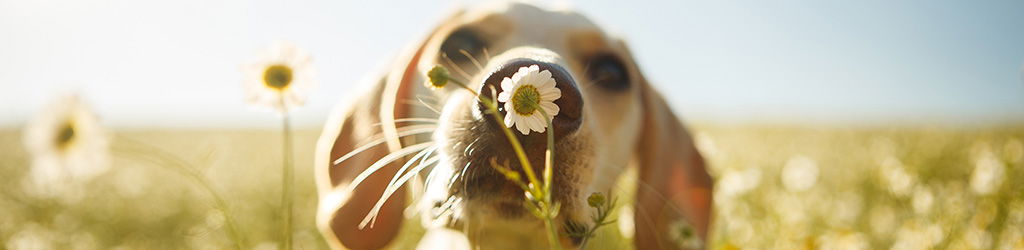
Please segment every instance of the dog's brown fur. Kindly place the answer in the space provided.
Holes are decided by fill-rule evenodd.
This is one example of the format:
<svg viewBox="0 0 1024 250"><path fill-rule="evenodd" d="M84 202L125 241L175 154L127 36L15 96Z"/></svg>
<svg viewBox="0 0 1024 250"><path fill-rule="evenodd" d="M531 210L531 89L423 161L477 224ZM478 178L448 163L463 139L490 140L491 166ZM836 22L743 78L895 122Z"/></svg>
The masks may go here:
<svg viewBox="0 0 1024 250"><path fill-rule="evenodd" d="M405 215L407 190L399 190L381 209L373 226L360 229L359 225L384 191L388 183L408 158L387 165L353 188L351 182L367 167L390 153L417 143L432 142L436 144L438 161L419 197L427 205L419 207L421 214L434 222L430 228L440 230L446 228L460 230L473 245L488 248L545 247L546 241L523 240L541 237L539 223L521 208L522 191L491 169L488 161L492 158L514 162L505 138L488 126L473 97L456 87L434 92L422 87L422 72L438 63L454 70L460 81L478 85L510 59L523 58L559 65L567 70L579 88L582 122L577 130L565 133L557 143L553 188L556 201L562 204L561 223L589 223L590 210L585 203L586 196L595 191L607 192L626 166L637 166L640 185L635 204L635 242L639 249L676 248L668 235L670 223L683 218L696 228L700 237L707 239L710 212L712 183L686 129L644 77L623 42L606 34L589 20L573 12L545 10L531 5L514 3L489 6L458 12L446 20L423 41L416 43L398 62L383 80L358 100L343 103L327 122L317 147L316 172L320 194L318 223L333 248L370 249L386 247L397 234ZM596 84L597 80L588 78L588 67L595 58L614 58L620 62L627 82L612 87ZM428 117L439 118L432 135L399 136L408 123L399 119ZM486 44L481 51L472 47L463 54L444 53L452 44L451 37L471 32ZM386 143L372 147L337 165L331 162L365 144L369 139L384 136ZM543 167L544 144L530 145L525 146L531 159ZM440 114L432 112L415 101L429 96L438 100ZM579 240L565 237L564 245L572 248ZM483 61L479 68L473 60Z"/></svg>

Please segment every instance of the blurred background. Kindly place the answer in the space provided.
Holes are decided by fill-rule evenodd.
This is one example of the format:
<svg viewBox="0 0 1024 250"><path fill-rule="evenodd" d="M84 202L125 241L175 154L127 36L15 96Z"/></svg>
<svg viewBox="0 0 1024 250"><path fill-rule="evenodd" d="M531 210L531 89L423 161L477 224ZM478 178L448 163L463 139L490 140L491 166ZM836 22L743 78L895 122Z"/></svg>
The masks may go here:
<svg viewBox="0 0 1024 250"><path fill-rule="evenodd" d="M539 5L572 6L627 42L647 75L691 127L716 179L716 217L710 246L714 248L971 248L1024 249L1024 72L1024 1L865 1L704 2L690 1L552 1ZM225 218L209 195L189 177L151 162L118 156L117 150L141 141L198 169L224 197L248 248L279 248L280 120L275 115L250 109L244 100L242 65L257 58L258 51L276 41L289 41L312 53L318 85L303 107L293 111L297 176L297 246L305 250L325 247L311 223L316 200L310 165L314 142L330 108L382 69L402 47L419 38L454 8L477 1L183 1L63 0L24 1L0 0L0 169L0 214L0 245L10 249L136 249L223 248L232 244L223 227ZM112 136L110 169L70 194L43 197L24 190L32 159L24 148L26 124L62 93L77 93L89 105ZM600 247L627 247L630 234L625 226L602 231ZM415 243L417 232L409 226L404 241ZM628 196L629 183L624 183L622 194Z"/></svg>

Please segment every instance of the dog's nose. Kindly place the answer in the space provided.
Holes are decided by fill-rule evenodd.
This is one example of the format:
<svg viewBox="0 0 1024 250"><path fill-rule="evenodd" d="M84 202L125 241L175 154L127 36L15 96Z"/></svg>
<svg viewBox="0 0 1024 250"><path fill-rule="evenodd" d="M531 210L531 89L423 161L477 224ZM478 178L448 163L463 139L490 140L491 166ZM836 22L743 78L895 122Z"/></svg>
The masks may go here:
<svg viewBox="0 0 1024 250"><path fill-rule="evenodd" d="M538 66L540 72L547 71L551 73L551 77L555 80L556 86L561 92L561 97L552 102L559 107L559 111L552 121L553 129L547 128L544 133L531 132L528 136L524 136L513 128L525 145L544 143L548 132L553 131L556 140L574 132L581 126L583 100L578 87L571 74L564 68L558 64L526 58L517 58L506 62L485 78L478 93L494 101L492 94L502 93L501 83L506 77L510 78L523 67ZM499 129L505 124L496 122L491 119L486 119L493 128ZM498 108L503 117L508 115L503 103L499 103ZM483 112L488 111L485 105L479 103L478 108Z"/></svg>

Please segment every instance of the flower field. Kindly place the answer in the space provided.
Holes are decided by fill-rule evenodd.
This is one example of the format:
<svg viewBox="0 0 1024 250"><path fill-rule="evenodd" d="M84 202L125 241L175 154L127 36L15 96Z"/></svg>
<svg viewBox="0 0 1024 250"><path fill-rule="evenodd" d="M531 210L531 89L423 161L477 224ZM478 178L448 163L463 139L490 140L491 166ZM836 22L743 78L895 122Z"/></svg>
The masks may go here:
<svg viewBox="0 0 1024 250"><path fill-rule="evenodd" d="M737 126L698 124L691 128L715 178L715 216L710 244L711 249L1024 249L1024 127L957 128L914 127L865 129L777 126ZM11 128L0 131L0 193L0 249L224 249L234 245L225 226L227 217L201 185L173 165L155 164L169 159L147 156L137 150L156 150L177 158L208 179L211 187L219 192L237 226L245 248L276 249L283 240L280 233L280 130L110 130L109 170L75 187L56 193L40 193L29 177L31 159L23 146L21 129ZM301 129L294 132L294 156L296 169L294 242L297 249L321 249L325 247L312 222L316 203L311 164L317 129ZM627 249L631 222L629 207L613 210L617 224L602 228L588 246L593 249ZM410 222L395 248L412 248L422 230ZM630 193L644 186L624 181L615 192L621 205L630 203Z"/></svg>

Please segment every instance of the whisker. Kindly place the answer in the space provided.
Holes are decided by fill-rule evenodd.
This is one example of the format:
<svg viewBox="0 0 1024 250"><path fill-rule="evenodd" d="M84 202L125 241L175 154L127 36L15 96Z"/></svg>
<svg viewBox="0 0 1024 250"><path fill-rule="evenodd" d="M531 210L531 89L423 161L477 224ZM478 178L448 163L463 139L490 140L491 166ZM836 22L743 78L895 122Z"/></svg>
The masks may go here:
<svg viewBox="0 0 1024 250"><path fill-rule="evenodd" d="M472 62L480 71L483 71L484 69L483 65L473 56L467 51L463 49L460 49L459 52Z"/></svg>
<svg viewBox="0 0 1024 250"><path fill-rule="evenodd" d="M362 229L368 224L372 227L376 220L379 211L387 200L403 185L425 168L432 165L440 160L440 157L433 157L425 162L421 163L402 176L395 185L387 187L384 193L360 224L358 228Z"/></svg>
<svg viewBox="0 0 1024 250"><path fill-rule="evenodd" d="M486 48L486 47L482 49L482 52L485 58L485 60L489 62L491 60L491 56L490 56L488 48Z"/></svg>
<svg viewBox="0 0 1024 250"><path fill-rule="evenodd" d="M432 118L402 118L398 119L393 120L395 123L406 122L414 122L435 123L439 122L439 120ZM384 123L381 122L380 122L370 125L375 127L380 125ZM414 126L412 125L408 126L405 127L407 127ZM430 125L434 125L432 124L427 124Z"/></svg>
<svg viewBox="0 0 1024 250"><path fill-rule="evenodd" d="M418 94L415 96L424 99L428 99L434 101L438 101L442 100L436 95L428 94Z"/></svg>
<svg viewBox="0 0 1024 250"><path fill-rule="evenodd" d="M425 122L429 123L431 122L435 123L439 121L438 119L432 118L402 118L398 119L395 119L395 122Z"/></svg>
<svg viewBox="0 0 1024 250"><path fill-rule="evenodd" d="M582 75L585 76L589 73L589 70L591 65L592 64L588 63L584 66L583 73Z"/></svg>
<svg viewBox="0 0 1024 250"><path fill-rule="evenodd" d="M359 174L348 186L348 192L352 192L357 187L372 174L385 166L406 156L420 151L434 145L433 141L409 146L388 154L377 161Z"/></svg>
<svg viewBox="0 0 1024 250"><path fill-rule="evenodd" d="M585 65L582 74L581 73L580 77L586 77L590 76L588 74L591 67L591 63L590 65L589 63ZM582 88L580 89L587 89L591 86L593 86L596 81L592 80L589 80L586 85L579 86Z"/></svg>
<svg viewBox="0 0 1024 250"><path fill-rule="evenodd" d="M452 196L447 199L441 206L441 211L438 213L439 217L444 216L449 216L454 220L449 220L449 225L456 223L454 219L456 207L462 204L463 199L461 198Z"/></svg>
<svg viewBox="0 0 1024 250"><path fill-rule="evenodd" d="M448 53L443 53L442 56L452 67L450 68L452 68L464 78L464 82L467 82L472 78L470 74L469 74L459 65L452 60L447 54Z"/></svg>
<svg viewBox="0 0 1024 250"><path fill-rule="evenodd" d="M425 107L430 110L436 114L440 115L441 113L438 108L435 107L426 103L426 101L419 97L417 97L417 101Z"/></svg>
<svg viewBox="0 0 1024 250"><path fill-rule="evenodd" d="M375 146L377 146L385 142L386 138L382 137L373 140L359 147L340 157L334 161L333 165L335 166L354 156L367 150ZM399 131L398 136L401 137L412 135L432 133L437 127L433 125L411 125L409 126L403 127L404 130Z"/></svg>
<svg viewBox="0 0 1024 250"><path fill-rule="evenodd" d="M401 104L407 105L411 105L416 106L416 105L425 107L429 109L433 110L434 108L426 102L420 99L413 99L409 98L407 99L403 99L399 100Z"/></svg>
<svg viewBox="0 0 1024 250"><path fill-rule="evenodd" d="M467 162L462 169L462 170L458 176L462 179L461 184L462 182L462 186L460 192L465 194L468 190L468 184L470 176L466 176L468 170L470 175L477 171L469 171L471 165L472 164Z"/></svg>
<svg viewBox="0 0 1024 250"><path fill-rule="evenodd" d="M425 160L438 148L435 146L431 146L410 158L397 172L389 182L386 187L390 187L394 185L398 178L403 175L406 170L418 161L422 164L423 160Z"/></svg>
<svg viewBox="0 0 1024 250"><path fill-rule="evenodd" d="M581 86L581 88L586 89L588 89L593 86L597 84L596 83L606 79L608 78L607 76L603 76L600 78L596 79L592 79L588 81L585 85Z"/></svg>

